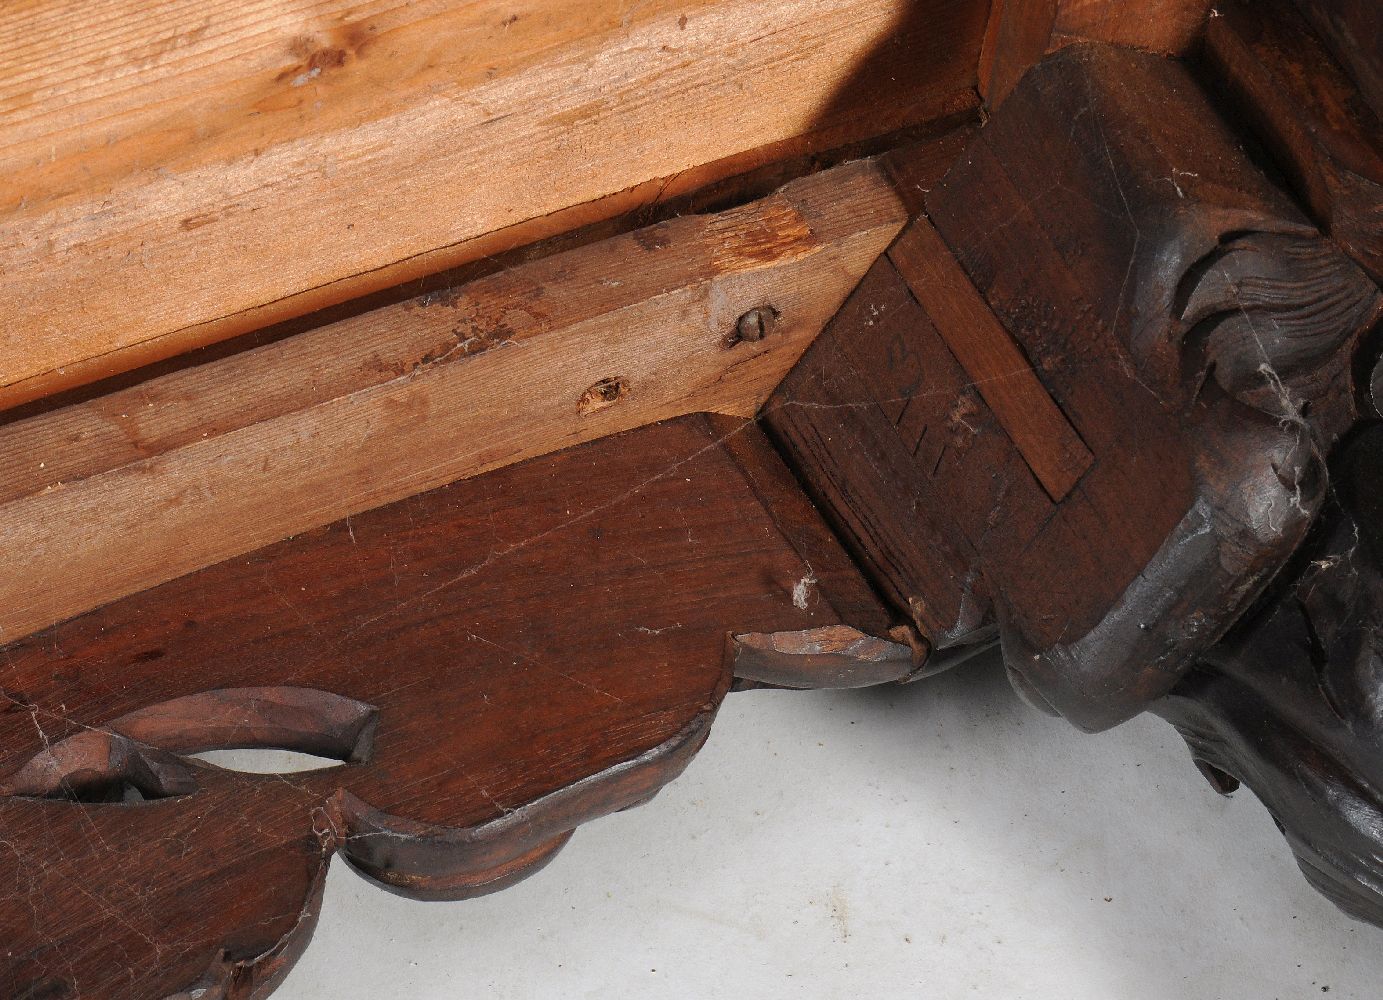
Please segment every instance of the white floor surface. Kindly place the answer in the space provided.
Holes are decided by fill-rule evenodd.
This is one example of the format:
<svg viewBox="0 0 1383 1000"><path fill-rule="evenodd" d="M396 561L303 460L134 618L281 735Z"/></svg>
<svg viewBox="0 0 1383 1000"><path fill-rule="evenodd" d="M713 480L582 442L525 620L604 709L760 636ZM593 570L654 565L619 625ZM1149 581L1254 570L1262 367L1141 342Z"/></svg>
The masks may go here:
<svg viewBox="0 0 1383 1000"><path fill-rule="evenodd" d="M423 905L371 887L339 861L333 868L315 941L274 1000L579 1000L921 1000L975 997L998 1000L1373 1000L1383 997L1383 933L1351 922L1308 889L1264 809L1244 790L1228 801L1210 792L1169 726L1147 717L1100 736L1085 736L1020 704L992 659L907 688L815 693L755 692L730 696L707 746L687 771L650 805L584 826L547 870L500 894L467 902Z"/></svg>

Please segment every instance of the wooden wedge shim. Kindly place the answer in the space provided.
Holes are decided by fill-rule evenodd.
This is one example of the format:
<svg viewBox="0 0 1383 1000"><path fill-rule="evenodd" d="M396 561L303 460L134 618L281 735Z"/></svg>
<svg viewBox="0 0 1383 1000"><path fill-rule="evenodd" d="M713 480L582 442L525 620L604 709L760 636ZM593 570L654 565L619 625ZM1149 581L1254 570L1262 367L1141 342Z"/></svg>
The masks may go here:
<svg viewBox="0 0 1383 1000"><path fill-rule="evenodd" d="M315 919L325 867L334 853L396 891L425 898L460 898L498 889L542 867L582 821L644 801L687 766L731 681L730 635L853 633L870 648L853 652L875 674L885 613L751 423L693 416L602 439L365 512L120 600L2 649L0 726L0 879L9 889L0 903L0 996L132 1000L208 994L233 1000L263 997L303 947ZM314 771L265 775L222 770L186 755L230 747L274 747L310 752L342 763ZM841 659L818 664L807 649L785 648L788 680L840 680ZM914 669L906 655L892 676Z"/></svg>
<svg viewBox="0 0 1383 1000"><path fill-rule="evenodd" d="M919 675L927 651L906 641L906 633L889 640L866 634L851 626L838 625L800 631L738 634L732 637L734 671L737 679L781 687L818 687L855 688L910 680Z"/></svg>
<svg viewBox="0 0 1383 1000"><path fill-rule="evenodd" d="M0 7L0 293L6 334L0 340L0 407L86 382L620 214L775 160L840 147L970 107L987 5L951 0L812 0L808 2L547 0L539 4L506 0L285 4L264 0L213 7L118 0L94 16L85 2Z"/></svg>
<svg viewBox="0 0 1383 1000"><path fill-rule="evenodd" d="M511 269L458 288L376 309L260 348L175 372L108 395L0 428L0 552L26 569L0 582L0 638L12 639L138 590L294 534L451 481L646 423L704 409L751 416L904 222L905 210L877 165L859 161L793 183L766 199L716 215L687 217ZM769 310L772 328L757 342L739 337L738 320L755 309Z"/></svg>

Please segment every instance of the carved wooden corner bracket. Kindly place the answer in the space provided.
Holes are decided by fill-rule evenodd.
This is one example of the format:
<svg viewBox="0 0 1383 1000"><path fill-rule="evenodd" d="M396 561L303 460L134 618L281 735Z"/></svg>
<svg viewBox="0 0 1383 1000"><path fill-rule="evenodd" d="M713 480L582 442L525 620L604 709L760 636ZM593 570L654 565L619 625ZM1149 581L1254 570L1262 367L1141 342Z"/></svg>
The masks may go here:
<svg viewBox="0 0 1383 1000"><path fill-rule="evenodd" d="M0 911L0 995L37 998L266 997L307 941L334 854L394 892L451 900L500 889L546 864L582 821L645 801L689 763L725 695L738 688L848 686L918 680L998 641L1015 685L1037 704L1093 731L1151 710L1173 722L1221 791L1243 780L1270 806L1312 882L1352 914L1383 924L1383 424L1371 398L1379 317L1376 173L1360 153L1317 184L1312 158L1374 140L1358 104L1342 139L1336 118L1260 99L1287 65L1284 37L1251 35L1235 14L1212 26L1195 66L1102 44L1066 47L1029 71L812 343L783 306L799 359L752 419L689 412L674 391L641 428L589 404L579 414L604 422L559 451L467 460L462 478L318 527L289 520L284 541L201 564L5 646L0 678L0 876L17 890ZM804 302L811 297L796 264L824 251L805 222L771 246L758 229L708 253L707 300L782 287ZM224 747L276 747L318 754L338 765L285 776L242 774L192 756ZM389 382L340 397L380 395L380 425L417 382L494 361L453 351ZM1207 72L1240 81L1235 100L1258 101L1256 158L1205 91ZM620 245L651 269L671 232L730 232L717 220L635 233ZM700 344L711 384L726 349L768 366L777 335L757 325L765 344ZM871 257L898 231L897 200L869 189ZM612 400L643 393L645 372L632 368ZM780 279L757 256L792 250ZM542 273L588 274L563 257Z"/></svg>
<svg viewBox="0 0 1383 1000"><path fill-rule="evenodd" d="M1366 273L1381 244L1355 225L1341 246L1321 233L1359 206L1298 202L1249 157L1190 69L1171 60L1090 44L1061 50L1029 73L926 202L926 209L879 262L766 408L764 421L820 506L894 605L906 608L941 660L999 637L1013 683L1035 703L1093 731L1152 709L1182 728L1197 760L1222 790L1241 778L1273 809L1311 880L1351 913L1380 921L1383 733L1377 728L1380 666L1374 534L1378 480L1377 412L1368 401L1383 299ZM978 314L954 278L962 269L998 322Z"/></svg>
<svg viewBox="0 0 1383 1000"><path fill-rule="evenodd" d="M1088 730L1100 730L1151 709L1174 722L1219 790L1243 780L1269 805L1312 882L1351 914L1383 922L1383 734L1378 713L1383 666L1378 628L1379 424L1372 392L1383 298L1368 274L1381 242L1359 219L1364 182L1302 206L1253 159L1189 67L1156 56L1084 44L1052 55L1026 75L895 244L779 390L764 419L819 504L895 604L907 608L940 655L1000 638L1011 679L1030 700ZM977 320L953 286L961 267L1000 322Z"/></svg>

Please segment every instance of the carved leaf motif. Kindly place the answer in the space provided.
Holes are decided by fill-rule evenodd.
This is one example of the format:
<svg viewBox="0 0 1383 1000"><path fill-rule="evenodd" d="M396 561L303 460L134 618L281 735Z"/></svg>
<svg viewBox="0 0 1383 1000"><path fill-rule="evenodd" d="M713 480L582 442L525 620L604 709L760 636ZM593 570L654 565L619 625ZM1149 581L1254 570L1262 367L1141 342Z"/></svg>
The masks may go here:
<svg viewBox="0 0 1383 1000"><path fill-rule="evenodd" d="M1323 366L1347 340L1368 326L1379 309L1379 292L1355 265L1324 239L1265 233L1249 233L1230 238L1194 266L1184 278L1182 319L1190 330L1188 343L1203 345L1206 368L1228 393L1256 408L1278 416L1298 416L1301 381Z"/></svg>

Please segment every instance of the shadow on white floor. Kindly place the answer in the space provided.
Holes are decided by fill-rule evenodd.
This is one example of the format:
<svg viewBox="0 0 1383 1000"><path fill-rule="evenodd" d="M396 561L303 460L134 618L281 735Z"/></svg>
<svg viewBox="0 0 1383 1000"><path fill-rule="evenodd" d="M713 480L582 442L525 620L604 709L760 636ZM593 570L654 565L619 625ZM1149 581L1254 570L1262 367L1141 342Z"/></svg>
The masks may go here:
<svg viewBox="0 0 1383 1000"><path fill-rule="evenodd" d="M1147 717L1100 736L1085 736L1020 704L993 659L911 687L823 693L751 692L730 697L706 748L683 776L650 805L585 826L547 870L515 888L482 900L445 904L412 903L378 890L336 863L316 939L275 1000L569 1000L780 1000L951 1000L973 995L995 1000L1373 1000L1383 994L1383 932L1352 923L1307 887L1263 808L1245 790L1224 801L1206 787L1171 728Z"/></svg>

